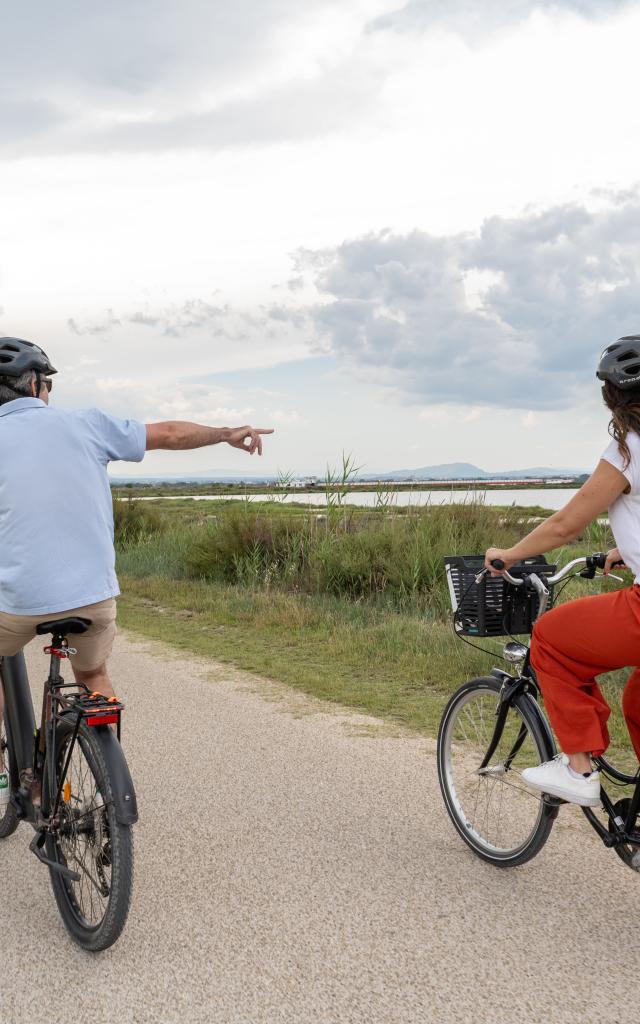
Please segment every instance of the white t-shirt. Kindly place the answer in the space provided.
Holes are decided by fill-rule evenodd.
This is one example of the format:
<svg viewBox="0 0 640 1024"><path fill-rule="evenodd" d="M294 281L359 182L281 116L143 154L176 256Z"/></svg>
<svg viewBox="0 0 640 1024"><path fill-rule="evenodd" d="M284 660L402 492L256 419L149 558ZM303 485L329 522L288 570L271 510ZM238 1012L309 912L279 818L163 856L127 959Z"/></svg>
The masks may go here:
<svg viewBox="0 0 640 1024"><path fill-rule="evenodd" d="M612 503L609 509L610 524L616 543L626 564L635 574L635 582L640 584L640 435L630 431L626 437L631 457L629 465L625 468L623 456L620 452L616 441L612 440L601 457L623 473L630 485L629 493L623 493Z"/></svg>

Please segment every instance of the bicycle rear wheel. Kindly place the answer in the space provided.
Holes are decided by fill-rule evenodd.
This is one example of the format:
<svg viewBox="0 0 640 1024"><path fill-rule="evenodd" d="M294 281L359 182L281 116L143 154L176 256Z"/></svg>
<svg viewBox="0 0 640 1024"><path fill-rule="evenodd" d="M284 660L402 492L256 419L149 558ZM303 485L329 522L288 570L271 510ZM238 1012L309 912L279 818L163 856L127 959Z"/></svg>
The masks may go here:
<svg viewBox="0 0 640 1024"><path fill-rule="evenodd" d="M515 866L526 862L538 853L548 838L558 808L545 802L528 788L520 777L524 767L536 765L549 758L549 742L543 731L533 700L528 694L517 697L510 708L498 746L486 768L479 769L494 732L501 682L492 676L466 682L451 698L442 717L438 739L438 766L439 780L447 811L459 834L479 857L497 866Z"/></svg>
<svg viewBox="0 0 640 1024"><path fill-rule="evenodd" d="M46 839L48 856L79 874L81 879L75 883L54 870L50 871L52 887L63 920L73 939L86 950L97 951L110 947L122 932L128 915L133 881L133 839L131 826L121 824L116 820L111 779L99 745L92 729L82 724L63 783L63 796L60 808L60 824L57 832ZM73 734L72 722L58 723L55 757L57 781L62 773ZM43 790L44 809L48 814L51 801L51 788L45 771Z"/></svg>
<svg viewBox="0 0 640 1024"><path fill-rule="evenodd" d="M0 754L1 752L0 765L4 764L5 768L10 775L12 783L16 775L13 759L13 752L11 751L4 719L0 717ZM0 839L7 838L15 832L20 822L15 809L10 802L5 809L4 814L0 815Z"/></svg>

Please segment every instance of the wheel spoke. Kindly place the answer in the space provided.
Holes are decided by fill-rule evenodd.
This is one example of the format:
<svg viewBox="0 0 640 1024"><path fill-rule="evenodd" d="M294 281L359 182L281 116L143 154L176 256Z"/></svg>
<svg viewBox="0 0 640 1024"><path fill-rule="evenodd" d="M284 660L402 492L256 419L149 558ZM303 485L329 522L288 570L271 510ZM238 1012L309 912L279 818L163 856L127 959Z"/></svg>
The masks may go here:
<svg viewBox="0 0 640 1024"><path fill-rule="evenodd" d="M439 753L442 783L447 795L447 808L473 846L498 860L508 859L527 846L538 831L544 810L544 802L524 784L521 778L521 769L538 764L543 759L530 725L516 704L511 706L495 751L485 770L479 770L494 735L499 692L491 686L479 684L476 688L464 688L458 701L452 704L446 720ZM520 734L523 724L527 728L523 740L514 757L505 765Z"/></svg>
<svg viewBox="0 0 640 1024"><path fill-rule="evenodd" d="M104 847L109 838L106 823L107 812L90 763L79 740L74 747L66 775L71 789L70 799L62 805L62 819L58 842L63 858L71 868L80 874L79 882L67 882L69 893L79 919L85 926L96 927L103 920L108 904L110 891L111 853L105 858ZM60 767L65 763L69 739L57 756Z"/></svg>

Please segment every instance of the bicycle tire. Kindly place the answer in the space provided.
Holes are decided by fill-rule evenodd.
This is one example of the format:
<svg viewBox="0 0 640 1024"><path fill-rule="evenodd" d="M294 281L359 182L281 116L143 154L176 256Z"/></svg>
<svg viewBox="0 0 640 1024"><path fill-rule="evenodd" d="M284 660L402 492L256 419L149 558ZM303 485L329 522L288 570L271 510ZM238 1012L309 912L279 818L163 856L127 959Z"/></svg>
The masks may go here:
<svg viewBox="0 0 640 1024"><path fill-rule="evenodd" d="M546 803L516 780L522 767L541 763L549 758L549 740L540 721L539 712L532 697L526 693L516 697L509 711L500 742L489 765L480 773L478 766L488 748L495 724L495 712L502 682L489 675L468 681L452 695L443 713L438 734L437 753L439 783L447 812L460 836L478 857L498 867L514 867L525 863L539 853L547 839L558 811L558 806ZM500 819L507 790L507 818L512 820L513 838L501 839ZM470 739L462 715L470 705L469 729L474 721L472 712L478 709L477 720L480 724ZM510 751L523 725L526 731L522 745L512 763L508 764ZM495 788L499 783L497 823L492 827L497 815L491 809ZM507 772L515 773L507 780Z"/></svg>
<svg viewBox="0 0 640 1024"><path fill-rule="evenodd" d="M0 839L4 839L10 837L16 830L19 823L19 819L15 808L10 802L6 808L3 815L0 816ZM0 719L0 746L4 755L5 765L10 774L12 779L16 773L12 770L13 752L9 746L7 730L3 719Z"/></svg>
<svg viewBox="0 0 640 1024"><path fill-rule="evenodd" d="M94 952L106 949L115 943L122 932L128 916L133 884L133 840L132 827L117 822L113 798L113 788L106 763L92 729L83 723L80 727L71 765L67 774L70 790L63 799L60 812L61 826L57 833L48 836L46 846L49 857L81 874L80 882L70 881L54 869L50 869L51 884L62 919L73 940L84 949ZM75 757L84 759L95 784L95 805L83 810L73 806L84 797L73 793L76 783L73 778ZM73 731L73 723L63 721L57 725L55 760L57 777L62 770L64 759ZM97 920L89 919L83 900L84 884L88 890L93 911L93 888L97 889L95 900L100 895L99 887L103 885L104 914ZM43 802L45 813L49 811L51 797L46 767L43 782Z"/></svg>

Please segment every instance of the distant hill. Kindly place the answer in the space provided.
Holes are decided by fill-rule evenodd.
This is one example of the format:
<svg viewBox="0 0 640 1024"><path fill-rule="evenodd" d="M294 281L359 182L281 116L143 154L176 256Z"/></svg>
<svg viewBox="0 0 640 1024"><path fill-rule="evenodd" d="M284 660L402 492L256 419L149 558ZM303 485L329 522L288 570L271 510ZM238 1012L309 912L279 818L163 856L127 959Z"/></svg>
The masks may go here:
<svg viewBox="0 0 640 1024"><path fill-rule="evenodd" d="M558 478L572 479L581 475L583 470L536 467L526 469L490 472L468 463L453 463L425 467L357 475L357 481L363 483L380 480L401 481L454 481L477 480L508 480ZM110 477L111 483L117 485L140 483L150 485L165 484L186 484L203 485L208 483L253 484L266 484L275 482L276 477L267 473L263 476L245 475L231 471L223 473L172 475L152 477L136 476L128 477L116 476ZM322 473L314 477L320 485L325 478ZM305 479L306 474L300 474L298 479Z"/></svg>
<svg viewBox="0 0 640 1024"><path fill-rule="evenodd" d="M395 470L378 474L359 475L359 479L365 481L372 481L380 479L389 480L414 480L418 481L435 480L471 480L494 479L515 480L533 478L557 478L562 477L573 478L581 475L585 470L551 468L547 467L535 467L519 470L497 471L487 471L468 463L452 463L423 467L415 469Z"/></svg>

